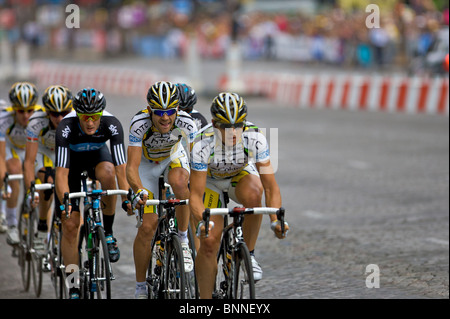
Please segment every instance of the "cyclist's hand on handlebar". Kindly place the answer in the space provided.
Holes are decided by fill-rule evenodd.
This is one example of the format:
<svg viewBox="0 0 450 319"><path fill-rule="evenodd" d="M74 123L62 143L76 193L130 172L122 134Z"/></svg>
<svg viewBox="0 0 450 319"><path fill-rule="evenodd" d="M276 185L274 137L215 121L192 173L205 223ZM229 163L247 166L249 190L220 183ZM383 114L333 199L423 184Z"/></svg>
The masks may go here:
<svg viewBox="0 0 450 319"><path fill-rule="evenodd" d="M145 190L141 189L140 188L134 196L133 201L133 208L137 208L139 209L141 205L145 205L148 198L148 192Z"/></svg>
<svg viewBox="0 0 450 319"><path fill-rule="evenodd" d="M128 216L130 216L134 214L133 211L131 202L128 200L124 200L122 203L122 209L126 212Z"/></svg>
<svg viewBox="0 0 450 319"><path fill-rule="evenodd" d="M38 206L39 202L39 193L35 192L34 193L34 197L33 199L30 192L28 192L26 196L25 202L26 206L28 209L35 208Z"/></svg>
<svg viewBox="0 0 450 319"><path fill-rule="evenodd" d="M11 197L12 190L9 184L6 186L7 188L6 194L2 189L2 199L5 200ZM5 187L1 188L4 189L4 188Z"/></svg>
<svg viewBox="0 0 450 319"><path fill-rule="evenodd" d="M206 234L205 220L204 222L203 220L199 222L196 229L196 236L199 238L204 238ZM209 232L211 232L214 228L214 223L215 222L211 221L209 223Z"/></svg>
<svg viewBox="0 0 450 319"><path fill-rule="evenodd" d="M285 220L284 224L285 230L283 234L281 228L281 222L278 220L276 220L271 223L271 228L275 235L278 239L283 239L287 237L289 230L289 225Z"/></svg>

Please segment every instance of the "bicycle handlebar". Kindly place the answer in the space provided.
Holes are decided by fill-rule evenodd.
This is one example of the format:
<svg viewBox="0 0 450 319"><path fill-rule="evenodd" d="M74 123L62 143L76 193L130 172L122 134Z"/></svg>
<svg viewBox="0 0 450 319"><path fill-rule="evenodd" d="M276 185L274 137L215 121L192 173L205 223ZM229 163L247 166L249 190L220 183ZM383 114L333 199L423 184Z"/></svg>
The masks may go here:
<svg viewBox="0 0 450 319"><path fill-rule="evenodd" d="M96 196L100 195L100 196L121 195L128 195L129 191L122 190L118 189L120 190L95 190L88 192L79 192L67 193L69 192L64 193L64 200L63 198L64 206L64 210L66 214L66 218L69 218L69 213L67 208L69 204L69 199L76 198L80 198L90 196Z"/></svg>
<svg viewBox="0 0 450 319"><path fill-rule="evenodd" d="M23 178L23 174L6 174L4 180L7 181L18 180L22 180Z"/></svg>
<svg viewBox="0 0 450 319"><path fill-rule="evenodd" d="M121 195L128 195L128 191L122 190L94 190L90 192L78 192L68 193L68 198L70 199L75 198L79 198L98 195L102 196Z"/></svg>
<svg viewBox="0 0 450 319"><path fill-rule="evenodd" d="M208 239L210 215L228 215L232 217L237 217L240 215L247 215L270 214L276 214L279 221L280 221L282 233L284 233L285 229L285 221L284 223L285 209L282 207L278 208L270 207L257 207L253 208L237 207L232 208L206 208L203 214L203 220L205 223L205 227L206 237Z"/></svg>
<svg viewBox="0 0 450 319"><path fill-rule="evenodd" d="M35 190L49 190L54 188L54 184L52 183L45 183L41 184L35 184L34 186Z"/></svg>
<svg viewBox="0 0 450 319"><path fill-rule="evenodd" d="M189 201L188 199L184 200L175 199L163 200L154 199L150 200L147 200L146 202L146 206L156 206L162 204L160 205L167 206L173 206L184 205L188 205Z"/></svg>

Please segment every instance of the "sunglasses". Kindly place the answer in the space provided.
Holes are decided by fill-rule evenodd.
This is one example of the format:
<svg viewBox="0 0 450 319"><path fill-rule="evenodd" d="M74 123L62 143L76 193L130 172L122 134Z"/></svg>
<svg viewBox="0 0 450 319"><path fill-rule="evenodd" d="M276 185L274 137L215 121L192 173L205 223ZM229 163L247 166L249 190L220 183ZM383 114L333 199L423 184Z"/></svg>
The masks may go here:
<svg viewBox="0 0 450 319"><path fill-rule="evenodd" d="M28 113L28 114L33 112L35 111L34 108L35 107L28 109L25 110L21 109L15 109L15 111L21 114Z"/></svg>
<svg viewBox="0 0 450 319"><path fill-rule="evenodd" d="M243 128L244 126L244 122L237 123L233 124L223 123L217 123L216 121L215 126L218 128L224 129L233 128L237 129L238 128Z"/></svg>
<svg viewBox="0 0 450 319"><path fill-rule="evenodd" d="M58 112L51 111L49 112L48 112L50 116L55 117L53 118L57 118L61 116L64 117L72 111Z"/></svg>
<svg viewBox="0 0 450 319"><path fill-rule="evenodd" d="M87 114L77 113L78 118L82 121L86 121L86 122L90 120L94 121L94 122L98 120L102 117L102 113L103 113L102 111L97 113Z"/></svg>
<svg viewBox="0 0 450 319"><path fill-rule="evenodd" d="M158 116L159 117L163 117L165 114L170 117L171 116L177 113L177 109L175 108L170 109L165 110L159 109L151 109L152 113Z"/></svg>

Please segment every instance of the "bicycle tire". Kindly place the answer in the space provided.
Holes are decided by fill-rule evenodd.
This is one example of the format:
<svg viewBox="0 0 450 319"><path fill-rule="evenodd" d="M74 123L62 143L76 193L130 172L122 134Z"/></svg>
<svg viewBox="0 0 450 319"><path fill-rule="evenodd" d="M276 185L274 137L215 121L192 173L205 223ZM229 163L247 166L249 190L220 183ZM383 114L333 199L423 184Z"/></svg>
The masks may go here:
<svg viewBox="0 0 450 319"><path fill-rule="evenodd" d="M164 295L165 299L185 299L185 283L184 258L181 243L178 234L170 234L170 240L167 240L165 244L165 253L164 286Z"/></svg>
<svg viewBox="0 0 450 319"><path fill-rule="evenodd" d="M40 297L41 292L42 288L42 259L43 261L42 255L34 250L34 241L35 235L38 231L37 226L37 210L33 209L30 213L29 218L29 232L30 240L29 238L30 250L30 265L34 290L36 297Z"/></svg>
<svg viewBox="0 0 450 319"><path fill-rule="evenodd" d="M93 264L92 270L92 274L94 274L94 278L91 278L91 288L93 288L95 282L96 288L96 293L97 299L111 299L111 265L109 257L109 252L104 231L102 227L97 227L93 242L94 244L94 251L92 260Z"/></svg>
<svg viewBox="0 0 450 319"><path fill-rule="evenodd" d="M255 299L255 286L253 274L253 271L250 254L247 245L244 243L239 244L239 245L234 253L234 261L233 268L234 266L233 277L233 288L232 293L233 299Z"/></svg>
<svg viewBox="0 0 450 319"><path fill-rule="evenodd" d="M159 232L159 227L158 227L155 234L151 244L150 257L149 266L148 266L146 282L147 282L148 294L148 299L163 299L162 290L162 280L164 260L163 255L164 251L164 247L160 246L161 242Z"/></svg>
<svg viewBox="0 0 450 319"><path fill-rule="evenodd" d="M189 246L191 250L192 254L192 258L194 263L194 267L193 271L189 273L185 273L186 281L186 299L199 299L199 294L198 283L196 279L195 263L196 255L197 255L194 238L193 232L190 223L188 227L188 232Z"/></svg>
<svg viewBox="0 0 450 319"><path fill-rule="evenodd" d="M68 294L64 278L62 271L62 267L63 263L62 258L61 242L62 236L62 230L60 221L54 216L50 232L49 244L49 259L50 263L51 271L50 277L55 291L55 295L57 299L63 299L67 298Z"/></svg>
<svg viewBox="0 0 450 319"><path fill-rule="evenodd" d="M79 279L80 299L88 299L92 298L89 287L89 276L90 272L89 267L90 263L89 258L90 249L88 252L88 244L87 235L85 229L86 225L84 224L80 226L79 237L79 242L78 246L79 258Z"/></svg>
<svg viewBox="0 0 450 319"><path fill-rule="evenodd" d="M28 250L30 238L29 236L30 232L29 231L30 227L29 223L30 217L29 219L30 214L27 212L24 204L22 204L21 209L18 226L19 235L18 256L18 262L20 267L23 286L25 292L28 292L29 290L31 278L31 264L29 250Z"/></svg>
<svg viewBox="0 0 450 319"><path fill-rule="evenodd" d="M233 280L232 273L233 269L231 266L231 254L227 254L228 248L228 241L231 235L232 229L225 230L221 241L220 246L217 257L217 272L214 290L213 291L213 299L231 299L232 297L230 289L231 289L233 284Z"/></svg>

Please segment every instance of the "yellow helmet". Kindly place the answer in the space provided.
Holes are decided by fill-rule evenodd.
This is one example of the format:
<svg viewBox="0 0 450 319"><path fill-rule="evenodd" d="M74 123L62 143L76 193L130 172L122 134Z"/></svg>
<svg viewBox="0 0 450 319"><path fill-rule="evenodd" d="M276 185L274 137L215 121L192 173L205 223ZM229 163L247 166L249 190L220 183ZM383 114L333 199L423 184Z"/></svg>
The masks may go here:
<svg viewBox="0 0 450 319"><path fill-rule="evenodd" d="M170 82L160 81L151 86L147 94L147 101L150 107L154 109L167 109L178 108L179 104L179 98L178 93L177 86Z"/></svg>
<svg viewBox="0 0 450 319"><path fill-rule="evenodd" d="M211 114L214 121L225 124L235 125L235 124L244 122L246 120L247 112L247 107L244 99L240 97L237 93L232 93L224 92L216 96L213 101L211 107Z"/></svg>
<svg viewBox="0 0 450 319"><path fill-rule="evenodd" d="M37 90L34 84L27 82L15 82L12 86L9 92L9 97L13 107L18 109L25 110L35 106L36 102L37 102L38 96Z"/></svg>
<svg viewBox="0 0 450 319"><path fill-rule="evenodd" d="M71 91L67 88L63 86L59 85L54 85L47 88L42 98L43 105L47 111L51 112L55 112L59 113L72 110L73 98Z"/></svg>

